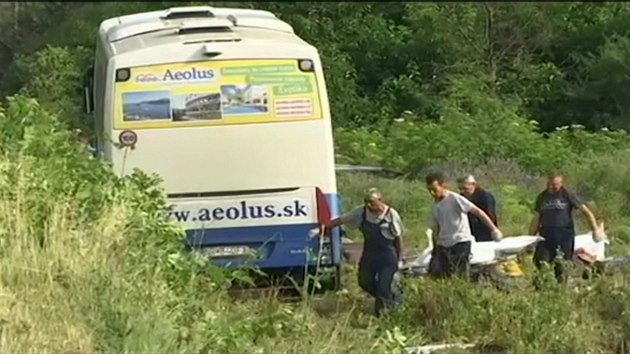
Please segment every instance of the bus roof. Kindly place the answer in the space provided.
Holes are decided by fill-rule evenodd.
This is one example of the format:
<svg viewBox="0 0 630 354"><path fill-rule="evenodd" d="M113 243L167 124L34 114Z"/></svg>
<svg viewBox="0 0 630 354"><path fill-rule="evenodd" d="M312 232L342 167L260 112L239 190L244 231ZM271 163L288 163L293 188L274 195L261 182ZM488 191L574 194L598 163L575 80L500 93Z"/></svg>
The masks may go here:
<svg viewBox="0 0 630 354"><path fill-rule="evenodd" d="M293 33L293 28L270 12L260 10L229 8L215 8L207 6L184 7L170 8L165 10L127 15L106 20L101 23L99 32L102 40L110 46L114 54L120 54L146 48L183 42L237 42L243 40L260 40L309 45ZM181 36L186 35L185 40Z"/></svg>

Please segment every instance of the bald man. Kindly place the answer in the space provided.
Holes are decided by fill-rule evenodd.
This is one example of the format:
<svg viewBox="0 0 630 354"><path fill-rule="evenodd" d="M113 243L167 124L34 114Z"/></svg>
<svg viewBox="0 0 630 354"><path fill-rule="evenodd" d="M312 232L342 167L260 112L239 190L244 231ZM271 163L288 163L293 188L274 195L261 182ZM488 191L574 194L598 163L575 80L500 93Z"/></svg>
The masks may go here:
<svg viewBox="0 0 630 354"><path fill-rule="evenodd" d="M398 270L398 265L402 258L402 239L404 228L398 212L393 208L386 204L380 191L372 187L366 194L364 198L364 205L357 207L338 218L330 221L326 226L328 228L346 225L360 230L364 238L363 251L359 262L358 283L362 289L375 298L375 315L380 316L385 309L389 308L399 300L398 295L394 290L392 286L395 274Z"/></svg>
<svg viewBox="0 0 630 354"><path fill-rule="evenodd" d="M571 261L573 257L575 238L575 229L573 215L573 210L580 210L587 219L592 230L594 238L599 236L599 231L594 215L590 210L575 193L565 188L563 176L557 173L548 175L546 190L537 196L534 207L535 213L530 226L530 235L540 234L545 240L537 244L533 260L538 269L544 263L554 263L555 276L560 283L566 281L566 274L561 262L555 262L558 251L562 252L564 260Z"/></svg>

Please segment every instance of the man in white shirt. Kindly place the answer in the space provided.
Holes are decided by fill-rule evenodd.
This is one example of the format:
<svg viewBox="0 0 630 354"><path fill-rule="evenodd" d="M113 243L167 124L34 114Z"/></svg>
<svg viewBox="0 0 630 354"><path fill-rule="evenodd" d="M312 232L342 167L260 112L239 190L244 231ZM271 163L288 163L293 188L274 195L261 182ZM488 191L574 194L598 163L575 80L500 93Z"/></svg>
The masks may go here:
<svg viewBox="0 0 630 354"><path fill-rule="evenodd" d="M440 277L449 277L453 275L467 276L469 268L471 251L471 244L475 239L471 232L468 217L468 213L475 215L491 230L491 237L498 242L502 237L501 232L495 225L487 214L463 196L448 190L445 177L440 173L432 173L427 175L425 180L429 191L435 200L432 214L433 228L433 241L434 247L431 260L430 271L433 275Z"/></svg>

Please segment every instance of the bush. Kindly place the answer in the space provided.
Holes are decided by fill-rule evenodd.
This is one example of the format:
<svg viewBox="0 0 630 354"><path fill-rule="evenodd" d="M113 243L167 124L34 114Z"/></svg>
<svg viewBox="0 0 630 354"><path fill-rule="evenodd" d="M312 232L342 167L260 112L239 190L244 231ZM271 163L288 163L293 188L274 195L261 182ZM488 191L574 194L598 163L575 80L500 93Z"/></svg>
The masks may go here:
<svg viewBox="0 0 630 354"><path fill-rule="evenodd" d="M460 340L514 352L608 352L617 348L630 332L625 308L630 307L630 301L617 284L626 280L623 275L595 281L590 288L578 284L577 292L549 285L539 294L529 288L531 265L526 261L527 277L518 282L512 293L506 294L489 287L456 282L444 283L413 279L405 283L406 306L389 320L376 322L365 313L372 307L359 293L352 266L346 266L348 295L330 294L320 301L291 305L269 298L238 302L228 298L224 288L237 276L181 251L182 230L163 219L164 193L157 187L159 180L138 171L127 177L117 177L106 165L86 154L62 121L39 106L36 101L19 96L8 99L0 115L0 283L3 289L4 331L9 340L1 342L1 351L186 352L295 352L312 351L331 352L402 352L405 346ZM482 184L496 194L499 204L501 226L506 234L520 234L529 222L531 201L541 188L539 177L513 161L491 160L484 165L446 162L436 165L452 177L468 171L477 174ZM409 248L423 247L431 201L422 181L386 180L366 175L339 175L344 210L361 203L361 195L369 186L380 186L390 204L399 210L408 229L405 243ZM621 153L604 158L586 157L579 164L567 164L570 186L585 196L599 214L607 211L616 216L627 210L625 172L613 166L627 163L625 155ZM628 238L622 218L616 217L611 231L616 243ZM614 186L612 191L590 182L594 180Z"/></svg>
<svg viewBox="0 0 630 354"><path fill-rule="evenodd" d="M47 46L32 54L18 57L15 64L20 80L25 83L21 90L23 94L36 98L44 108L67 119L71 126L84 128L85 122L82 110L82 96L83 74L91 57L91 51L82 47L69 48L65 47Z"/></svg>
<svg viewBox="0 0 630 354"><path fill-rule="evenodd" d="M406 284L407 307L390 320L377 322L364 314L370 306L358 293L352 266L347 267L349 295L330 295L321 303L281 304L273 298L239 303L228 298L224 288L239 275L206 265L203 260L181 252L182 230L163 219L164 197L157 177L138 172L119 178L105 164L88 156L69 128L91 131L91 124L80 112L82 78L100 20L122 14L169 7L171 3L80 5L63 6L12 6L23 13L3 26L30 38L11 50L15 52L3 90L22 82L21 93L37 100L18 96L8 99L0 112L0 282L2 293L3 351L184 352L402 352L405 346L460 339L514 352L613 352L625 347L630 330L630 299L618 284L628 281L623 274L571 290L551 286L535 294L523 279L522 289L509 294L470 284L413 280ZM383 164L406 172L407 179L385 180L364 175L339 176L344 211L360 203L365 188L379 186L390 203L400 211L408 230L405 242L409 248L423 247L432 202L420 177L429 170L440 169L452 178L470 172L497 197L501 229L509 236L526 232L533 198L543 187L543 174L554 169L566 173L568 182L607 223L615 251L625 251L630 240L628 172L630 141L624 131L588 131L577 124L542 134L538 122L547 129L575 120L593 127L609 125L624 126L624 78L629 42L622 34L627 26L628 7L580 5L532 6L369 4L354 12L348 4L265 4L293 24L297 31L321 51L335 127L338 162ZM214 6L233 6L229 1Z"/></svg>
<svg viewBox="0 0 630 354"><path fill-rule="evenodd" d="M523 257L524 278L510 279L508 292L499 291L488 283L474 284L454 280L445 282L425 279L408 279L403 282L405 305L390 319L384 322L380 330L398 328L406 346L443 343L472 343L477 345L476 353L560 353L579 352L608 353L618 351L627 339L628 324L625 312L630 303L622 290L627 281L627 268L606 278L597 278L588 282L579 279L582 268L575 268L570 286L562 287L555 284L551 270L544 273L546 284L540 292L534 291L532 285L534 268L529 254ZM338 177L339 186L343 193L343 210L360 204L362 192L373 185L381 188L388 203L399 211L407 230L404 243L407 247L418 249L426 246L425 230L429 225L431 200L422 180L387 180L363 174L345 174ZM526 234L531 217L531 206L536 195L545 186L538 177L524 183L522 178L523 170L508 162L495 161L487 165L477 165L475 170L452 164L443 164L439 166L449 176L456 176L462 171L485 171L486 175L478 173L480 183L495 194L499 207L499 223L506 236ZM592 193L585 186L593 186L591 174L599 176L610 166L621 159L622 155L605 160L588 159L577 167L567 168L569 186L583 195L599 216L604 213L598 202L610 200L609 194ZM608 233L614 246L611 253L620 252L627 253L628 227L622 217L608 220ZM601 179L603 185L609 180L622 184L624 179L614 174ZM578 215L578 232L588 231L584 218ZM620 198L612 198L609 208L618 208ZM351 289L357 283L353 278L345 278ZM350 235L358 240L361 236L354 231Z"/></svg>
<svg viewBox="0 0 630 354"><path fill-rule="evenodd" d="M568 159L574 158L578 152L572 150L569 139L558 134L551 139L538 132L537 122L521 116L518 104L500 99L485 91L483 81L468 79L453 82L450 93L439 104L439 120L435 121L409 115L390 122L377 130L365 128L351 131L339 129L336 133L337 148L343 156L354 162L380 163L413 173L417 173L437 163L449 162L466 165L483 164L492 160L512 160L530 171L539 173L556 169ZM621 141L621 137L615 136L611 141ZM606 140L608 146L613 143Z"/></svg>
<svg viewBox="0 0 630 354"><path fill-rule="evenodd" d="M189 343L178 341L179 332L188 325L186 316L192 294L202 288L213 289L223 284L213 285L197 276L208 268L193 257L181 255L181 230L167 221L163 215L165 200L156 178L138 172L123 178L116 177L106 165L88 155L59 120L44 110L32 99L12 97L0 112L0 212L2 287L8 291L4 308L16 307L16 314L8 325L5 333L12 340L3 342L2 351L12 352L32 350L47 351L180 351Z"/></svg>
<svg viewBox="0 0 630 354"><path fill-rule="evenodd" d="M399 341L389 333L382 333L362 312L349 310L360 300L329 298L335 321L319 315L308 303L300 306L282 304L272 298L248 302L234 302L228 298L224 288L240 275L207 265L206 261L181 252L182 231L163 217L165 199L156 178L137 171L127 177L117 177L104 163L88 155L59 119L42 108L35 100L17 96L9 99L0 111L0 271L0 286L2 290L3 330L7 339L0 344L1 352L208 352L300 352L318 350L322 352L380 350L399 347ZM360 328L348 333L345 325L349 320L358 321Z"/></svg>

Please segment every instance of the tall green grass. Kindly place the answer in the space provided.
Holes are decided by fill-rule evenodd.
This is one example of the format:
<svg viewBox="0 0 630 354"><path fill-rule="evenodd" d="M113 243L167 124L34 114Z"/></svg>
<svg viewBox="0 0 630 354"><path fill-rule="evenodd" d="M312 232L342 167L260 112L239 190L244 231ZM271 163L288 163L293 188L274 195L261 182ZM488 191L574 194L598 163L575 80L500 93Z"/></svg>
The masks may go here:
<svg viewBox="0 0 630 354"><path fill-rule="evenodd" d="M489 285L412 279L404 280L405 305L389 318L379 321L370 315L371 303L357 287L353 264L344 266L346 291L294 304L282 303L272 297L238 301L227 296L226 287L239 276L207 265L204 261L180 251L181 230L163 219L160 212L165 199L154 178L138 172L123 179L114 176L107 166L85 154L62 123L30 100L15 97L0 111L0 352L66 353L70 352L175 353L353 353L357 352L400 353L404 347L446 341L461 341L479 344L482 352L494 351L516 353L606 353L622 351L630 333L630 298L624 273L562 287L549 280L541 291L535 292L530 284L531 266L526 262L527 277L515 281L511 292L503 292ZM600 215L606 215L610 235L620 253L629 238L627 168L630 158L620 153L567 166L570 185L583 194ZM498 196L501 224L506 234L524 234L529 221L531 200L542 187L542 179L529 175L512 162L497 161L481 166L440 165L451 177L468 170L478 174L482 184ZM423 247L430 201L422 181L389 180L367 175L345 174L338 176L344 211L360 202L362 193L369 187L378 186L391 204L399 210L408 228L407 247Z"/></svg>

